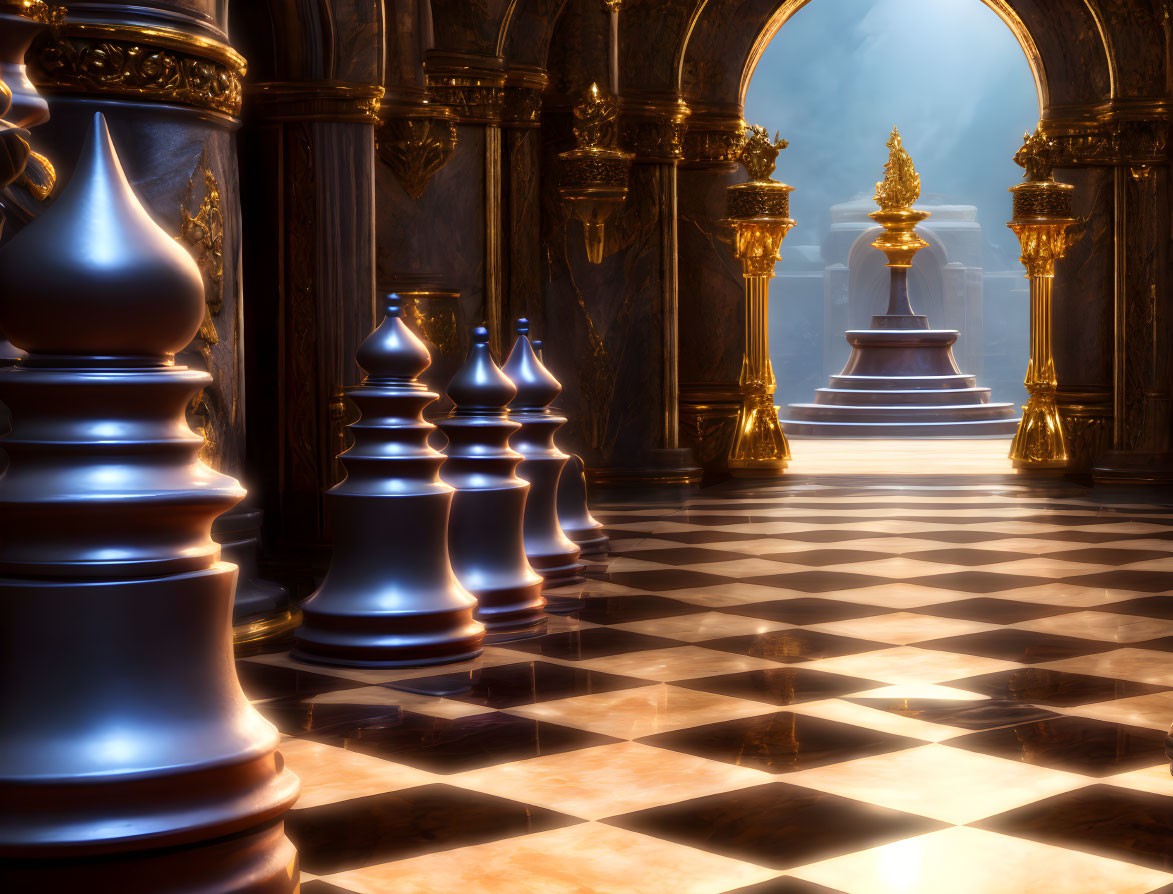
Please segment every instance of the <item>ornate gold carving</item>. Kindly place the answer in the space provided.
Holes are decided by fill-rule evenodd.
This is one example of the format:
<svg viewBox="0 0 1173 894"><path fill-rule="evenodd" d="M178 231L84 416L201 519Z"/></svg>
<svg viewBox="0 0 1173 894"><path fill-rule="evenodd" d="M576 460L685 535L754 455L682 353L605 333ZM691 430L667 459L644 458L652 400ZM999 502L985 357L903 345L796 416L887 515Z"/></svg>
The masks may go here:
<svg viewBox="0 0 1173 894"><path fill-rule="evenodd" d="M502 112L502 122L514 126L537 126L540 122L542 103L542 95L548 83L548 77L542 69L535 67L518 65L510 69L506 77L504 106Z"/></svg>
<svg viewBox="0 0 1173 894"><path fill-rule="evenodd" d="M885 178L876 184L875 200L882 211L905 211L910 210L919 197L921 188L920 179L909 155L902 145L902 138L895 126L886 145L889 150L889 159L885 166Z"/></svg>
<svg viewBox="0 0 1173 894"><path fill-rule="evenodd" d="M409 117L390 118L381 124L376 133L376 144L380 157L391 169L412 198L420 199L434 174L443 167L455 149L457 138L456 121L446 109L438 107Z"/></svg>
<svg viewBox="0 0 1173 894"><path fill-rule="evenodd" d="M603 0L603 2L609 11L614 12L620 11L623 0Z"/></svg>
<svg viewBox="0 0 1173 894"><path fill-rule="evenodd" d="M1014 199L1014 217L1008 225L1018 237L1030 285L1030 356L1025 382L1029 396L1009 454L1016 468L1026 469L1053 469L1066 467L1070 460L1056 399L1057 382L1052 351L1052 296L1056 261L1082 236L1083 223L1070 217L1072 186L1053 181L1053 170L1059 147L1043 133L1041 126L1034 134L1025 134L1024 143L1014 160L1025 169L1026 181L1011 188Z"/></svg>
<svg viewBox="0 0 1173 894"><path fill-rule="evenodd" d="M913 206L920 195L920 179L909 155L903 147L898 129L894 127L886 145L889 150L884 179L876 184L875 200L881 209L868 215L883 227L884 231L871 245L884 253L890 268L907 268L911 266L914 255L929 244L915 231L916 225L930 216L929 212L913 210Z"/></svg>
<svg viewBox="0 0 1173 894"><path fill-rule="evenodd" d="M57 182L57 174L54 166L48 158L35 151L30 151L28 161L19 182L39 201L45 201L52 194Z"/></svg>
<svg viewBox="0 0 1173 894"><path fill-rule="evenodd" d="M574 109L574 132L578 148L558 154L561 167L560 194L573 215L583 223L588 259L591 263L601 263L603 256L605 222L626 199L628 174L632 156L615 148L616 134L617 106L613 97L596 84L592 85Z"/></svg>
<svg viewBox="0 0 1173 894"><path fill-rule="evenodd" d="M736 427L736 422L742 402L741 388L736 385L716 385L682 384L680 391L680 427L682 437L691 444L702 465L707 468L715 467L720 471L727 471L727 459Z"/></svg>
<svg viewBox="0 0 1173 894"><path fill-rule="evenodd" d="M0 8L8 7L18 14L52 27L57 27L64 21L66 13L66 7L58 5L51 5L41 0L11 0L13 1L0 4Z"/></svg>
<svg viewBox="0 0 1173 894"><path fill-rule="evenodd" d="M670 163L683 158L684 138L690 113L689 107L677 97L666 98L655 95L643 97L627 95L622 99L621 131L620 145L640 159L653 162Z"/></svg>
<svg viewBox="0 0 1173 894"><path fill-rule="evenodd" d="M427 72L426 79L429 92L435 102L448 107L460 121L468 123L492 123L500 120L505 103L504 75L449 74L441 72Z"/></svg>
<svg viewBox="0 0 1173 894"><path fill-rule="evenodd" d="M384 92L382 86L331 81L321 82L290 82L268 81L248 84L246 90L251 112L255 109L258 119L288 121L299 120L365 123L378 124L380 120L381 102Z"/></svg>
<svg viewBox="0 0 1173 894"><path fill-rule="evenodd" d="M41 90L104 94L181 104L238 116L241 104L241 82L246 69L244 59L227 45L166 29L66 22L39 39L30 58L34 80Z"/></svg>
<svg viewBox="0 0 1173 894"><path fill-rule="evenodd" d="M205 278L205 316L199 330L200 353L208 370L214 369L212 348L219 344L220 338L214 321L223 309L224 262L223 257L224 222L219 184L209 167L206 148L202 153L186 188L180 211L180 239L192 248L197 262ZM225 425L222 403L216 390L205 388L193 398L189 413L201 421L197 426L204 438L199 458L212 468L219 469L222 461L222 431ZM195 214L189 210L195 201L197 182L202 183L203 196L196 205Z"/></svg>
<svg viewBox="0 0 1173 894"><path fill-rule="evenodd" d="M1076 396L1076 402L1070 402L1069 396L1060 395L1058 409L1068 455L1067 469L1071 471L1090 472L1096 460L1108 451L1112 443L1113 417L1110 403L1084 400L1091 395Z"/></svg>
<svg viewBox="0 0 1173 894"><path fill-rule="evenodd" d="M1042 125L1047 135L1056 145L1056 166L1159 164L1168 164L1168 142L1171 112L1168 99L1121 99L1090 106L1050 108Z"/></svg>
<svg viewBox="0 0 1173 894"><path fill-rule="evenodd" d="M794 225L793 219L782 222L770 221L738 220L735 227L734 242L735 255L742 261L743 276L773 278L775 265L780 258L780 251L783 239Z"/></svg>
<svg viewBox="0 0 1173 894"><path fill-rule="evenodd" d="M688 161L698 163L722 164L737 163L744 143L744 126L723 130L694 128L690 126L684 134L683 155Z"/></svg>
<svg viewBox="0 0 1173 894"><path fill-rule="evenodd" d="M765 128L759 125L746 125L742 147L738 157L752 182L771 182L780 151L788 147L788 140L780 139L777 133L772 141Z"/></svg>
<svg viewBox="0 0 1173 894"><path fill-rule="evenodd" d="M405 302L405 310L410 323L436 353L452 356L462 354L464 343L464 328L461 324L460 314L459 293L435 290L413 292L400 290L398 294Z"/></svg>

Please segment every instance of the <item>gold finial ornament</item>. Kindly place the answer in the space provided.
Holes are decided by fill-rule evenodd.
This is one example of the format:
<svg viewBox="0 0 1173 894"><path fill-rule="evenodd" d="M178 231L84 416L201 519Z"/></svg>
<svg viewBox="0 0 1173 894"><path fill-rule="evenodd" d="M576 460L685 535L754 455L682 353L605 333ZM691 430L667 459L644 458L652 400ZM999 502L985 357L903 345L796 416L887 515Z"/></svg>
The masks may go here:
<svg viewBox="0 0 1173 894"><path fill-rule="evenodd" d="M929 212L914 210L913 206L920 195L920 180L911 158L903 147L899 130L895 126L886 145L889 150L884 179L876 184L875 200L881 209L868 215L885 230L871 245L886 254L889 268L909 268L916 253L929 244L916 233L915 227L930 216Z"/></svg>
<svg viewBox="0 0 1173 894"><path fill-rule="evenodd" d="M746 125L743 132L743 142L738 160L742 163L752 182L766 182L771 180L779 153L788 147L788 140L779 139L777 131L773 140L769 139L768 131L760 125Z"/></svg>
<svg viewBox="0 0 1173 894"><path fill-rule="evenodd" d="M559 191L571 214L583 223L588 261L601 264L604 251L604 223L626 199L628 175L633 156L618 149L618 106L614 97L594 82L576 105L573 113L576 148L559 154L562 170Z"/></svg>
<svg viewBox="0 0 1173 894"><path fill-rule="evenodd" d="M734 251L741 263L746 286L746 323L745 348L739 383L742 399L728 462L730 473L738 477L774 477L782 474L790 457L790 448L781 427L774 400L776 382L770 359L767 324L769 283L780 255L781 242L795 223L789 216L789 195L793 188L772 178L779 152L789 143L776 135L772 141L764 127L746 124L739 158L751 180L727 188L727 220L734 233Z"/></svg>
<svg viewBox="0 0 1173 894"><path fill-rule="evenodd" d="M1056 400L1057 381L1051 344L1053 291L1055 264L1083 235L1084 221L1072 216L1074 186L1054 181L1053 170L1058 153L1056 142L1045 135L1040 124L1035 133L1024 135L1024 144L1015 156L1015 162L1024 168L1024 182L1010 188L1013 198L1013 219L1008 224L1019 240L1022 251L1021 259L1030 283L1030 355L1025 382L1029 395L1010 453L1014 466L1021 470L1053 470L1067 467L1069 456Z"/></svg>

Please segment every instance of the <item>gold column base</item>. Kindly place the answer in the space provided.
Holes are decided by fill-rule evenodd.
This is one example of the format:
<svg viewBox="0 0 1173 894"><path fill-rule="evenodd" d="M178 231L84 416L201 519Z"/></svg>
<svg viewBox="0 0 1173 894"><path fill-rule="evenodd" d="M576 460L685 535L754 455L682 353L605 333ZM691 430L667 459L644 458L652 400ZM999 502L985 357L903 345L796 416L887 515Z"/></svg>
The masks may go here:
<svg viewBox="0 0 1173 894"><path fill-rule="evenodd" d="M284 610L270 617L263 617L256 620L243 623L233 627L233 641L235 646L255 643L275 637L292 630L301 624L302 618L302 610L294 608Z"/></svg>
<svg viewBox="0 0 1173 894"><path fill-rule="evenodd" d="M1067 468L1069 457L1054 392L1044 392L1030 395L1010 450L1009 456L1015 468L1045 470Z"/></svg>
<svg viewBox="0 0 1173 894"><path fill-rule="evenodd" d="M789 445L780 424L772 395L758 394L747 396L738 414L736 433L728 461L729 473L735 477L776 477L782 475L791 456Z"/></svg>

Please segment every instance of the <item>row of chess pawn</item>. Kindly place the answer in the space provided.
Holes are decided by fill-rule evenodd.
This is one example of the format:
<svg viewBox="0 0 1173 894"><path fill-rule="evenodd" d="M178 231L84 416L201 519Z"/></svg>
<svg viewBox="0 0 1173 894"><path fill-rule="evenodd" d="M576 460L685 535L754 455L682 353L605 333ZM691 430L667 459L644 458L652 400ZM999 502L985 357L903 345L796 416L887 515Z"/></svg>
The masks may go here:
<svg viewBox="0 0 1173 894"><path fill-rule="evenodd" d="M334 535L334 555L323 585L304 603L302 624L295 632L294 657L315 663L367 667L419 666L468 660L479 654L484 644L540 635L547 625L545 590L582 580L581 553L605 552L609 541L587 509L582 460L559 451L554 435L567 420L551 408L562 387L541 361L524 319L518 322L516 340L502 368L493 361L486 327L476 327L469 356L446 388L454 409L436 424L448 440L442 453L427 444L435 426L423 420L423 410L438 397L417 380L431 362L426 346L404 323L399 296L387 295L383 321L361 345L356 358L366 377L347 394L362 415L349 427L354 443L340 457L347 476L326 494Z"/></svg>

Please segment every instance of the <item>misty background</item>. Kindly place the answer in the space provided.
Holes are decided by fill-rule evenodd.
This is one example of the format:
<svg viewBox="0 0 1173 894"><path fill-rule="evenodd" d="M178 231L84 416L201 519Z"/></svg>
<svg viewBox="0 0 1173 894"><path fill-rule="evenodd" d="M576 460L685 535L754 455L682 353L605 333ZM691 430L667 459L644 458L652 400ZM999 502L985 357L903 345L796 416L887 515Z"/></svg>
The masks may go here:
<svg viewBox="0 0 1173 894"><path fill-rule="evenodd" d="M1012 160L1026 130L1034 130L1040 110L1031 69L1012 31L980 0L812 0L784 25L763 54L748 86L744 119L780 133L791 145L780 155L775 178L794 186L790 211L797 224L785 240L771 293L771 351L779 386L778 403L808 402L830 374L839 372L849 353L842 329L867 327L866 316L884 311L887 289L880 253L856 240L868 227L875 181L882 179L890 128L897 125L922 181L921 207L935 212L924 228L939 227L939 237L927 236L936 247L918 254L911 287L914 309L928 314L931 327L962 330L956 357L963 372L979 375L979 384L994 388L994 400L1023 401L1028 339L1027 286L1019 260L1018 242L1005 224L1011 215L1008 188L1022 179L1022 171ZM833 234L831 206L856 201L856 206L839 211Z"/></svg>

